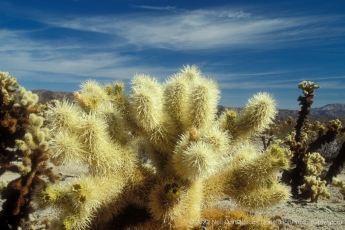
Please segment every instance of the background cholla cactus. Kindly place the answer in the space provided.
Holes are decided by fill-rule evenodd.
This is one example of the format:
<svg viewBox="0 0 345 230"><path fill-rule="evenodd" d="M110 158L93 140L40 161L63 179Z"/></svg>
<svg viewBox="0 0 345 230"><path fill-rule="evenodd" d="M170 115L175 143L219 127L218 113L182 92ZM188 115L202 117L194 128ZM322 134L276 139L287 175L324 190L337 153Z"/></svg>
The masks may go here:
<svg viewBox="0 0 345 230"><path fill-rule="evenodd" d="M150 76L138 75L133 78L131 90L127 95L121 82L103 86L92 80L82 83L80 92L75 92L76 104L65 101L51 104L45 115L54 134L50 143L53 161L57 164L72 161L86 166L89 170L89 175L69 181L53 184L49 183L36 190L35 200L42 207L53 205L60 210L60 216L52 224L53 229L70 229L105 228L105 224L115 217L121 216L121 212L133 206L146 210L149 215L141 229L154 229L156 225L164 228L183 229L194 227L201 227L201 220L206 209L212 206L212 202L225 195L231 197L240 207L250 209L263 208L285 200L289 194L285 186L279 184L274 176L279 169L288 167L288 151L277 145L273 145L265 151L257 153L248 143L247 139L256 132L260 132L271 123L276 113L275 102L268 93L259 93L249 100L242 114L227 110L218 118L216 114L219 95L217 84L213 81L202 76L199 70L194 66L188 66L162 84Z"/></svg>
<svg viewBox="0 0 345 230"><path fill-rule="evenodd" d="M17 229L22 219L27 218L32 210L31 197L33 188L44 181L39 177L46 174L52 182L60 176L54 174L47 166L49 155L49 150L48 152L50 133L48 129L42 127L44 120L40 113L45 106L37 104L38 96L30 91L27 91L17 83L16 79L4 72L0 72L0 117L1 121L0 126L0 176L9 171L20 174L19 177L5 184L1 190L1 198L5 199L0 212L0 229Z"/></svg>
<svg viewBox="0 0 345 230"><path fill-rule="evenodd" d="M333 183L332 181L332 185L335 187L339 187L340 188L339 191L343 196L343 197L345 201L345 182L337 178L334 178Z"/></svg>
<svg viewBox="0 0 345 230"><path fill-rule="evenodd" d="M322 196L328 199L330 198L330 194L327 189L326 186L326 181L322 180L321 177L321 173L322 173L325 162L324 158L318 153L314 153L310 153L304 156L303 160L306 165L306 175L304 176L304 180L305 184L301 187L305 197L307 198L311 197L311 202L317 202L319 196Z"/></svg>
<svg viewBox="0 0 345 230"><path fill-rule="evenodd" d="M294 167L293 169L285 170L282 176L282 181L287 184L291 185L291 189L292 193L295 197L299 196L299 186L302 186L304 183L304 176L306 176L306 169L307 165L303 159L309 153L307 145L303 144L308 140L308 134L305 132L303 132L303 128L306 123L308 123L307 118L308 113L309 115L309 110L313 102L314 94L314 90L321 87L312 82L303 81L297 87L303 90L304 97L300 96L298 98L299 103L301 107L298 113L298 118L293 132L286 137L286 143L289 145L290 149L293 153L293 157L291 158L291 162Z"/></svg>
<svg viewBox="0 0 345 230"><path fill-rule="evenodd" d="M345 141L341 146L334 151L338 151L332 159L327 159L333 163L324 175L321 174L325 160L317 151L321 150L321 154L326 154L331 151L324 148L331 145L329 143L339 142L341 134L345 131L340 120L331 120L324 125L317 121L311 123L307 118L311 106L313 102L314 94L314 90L320 87L313 82L302 81L298 86L303 91L304 97L300 96L298 100L301 106L296 123L293 131L285 137L285 143L289 146L292 153L291 164L294 167L284 171L282 175L282 181L291 186L291 191L293 196L307 199L310 198L313 202L317 202L319 195L329 198L329 194L327 190L326 185L332 182L332 178L339 174L344 164L345 160L344 154L345 148ZM293 124L292 120L290 117L286 122L271 126L266 132L271 135L275 135L279 137L279 130L287 124ZM266 144L264 137L263 139L264 144Z"/></svg>

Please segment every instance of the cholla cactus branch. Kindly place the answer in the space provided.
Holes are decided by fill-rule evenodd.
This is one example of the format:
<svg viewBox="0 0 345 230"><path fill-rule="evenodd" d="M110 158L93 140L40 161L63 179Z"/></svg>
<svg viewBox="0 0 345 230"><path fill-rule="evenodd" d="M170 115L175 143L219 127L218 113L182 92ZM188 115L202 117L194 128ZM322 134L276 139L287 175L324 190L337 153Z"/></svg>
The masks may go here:
<svg viewBox="0 0 345 230"><path fill-rule="evenodd" d="M322 147L320 146L326 143L329 143L335 140L336 136L338 135L342 128L342 124L340 120L336 119L328 122L327 125L328 130L327 131L324 135L319 136L314 142L310 143L308 148L307 152L312 152L317 150L318 149Z"/></svg>
<svg viewBox="0 0 345 230"><path fill-rule="evenodd" d="M295 127L296 133L295 140L298 142L302 141L301 140L301 129L306 118L309 113L309 109L313 102L314 94L314 90L319 88L321 87L317 85L313 82L309 81L310 82L304 81L298 85L298 88L302 89L304 96L305 97L299 96L298 101L300 101L301 108L299 112L298 111L299 116Z"/></svg>
<svg viewBox="0 0 345 230"><path fill-rule="evenodd" d="M276 106L275 102L271 95L267 93L259 93L250 98L245 108L243 114L240 116L238 116L234 123L234 130L230 130L229 130L231 134L236 138L245 138L251 136L255 132L263 132L264 128L271 124L273 119L277 113ZM236 131L232 133L231 131Z"/></svg>

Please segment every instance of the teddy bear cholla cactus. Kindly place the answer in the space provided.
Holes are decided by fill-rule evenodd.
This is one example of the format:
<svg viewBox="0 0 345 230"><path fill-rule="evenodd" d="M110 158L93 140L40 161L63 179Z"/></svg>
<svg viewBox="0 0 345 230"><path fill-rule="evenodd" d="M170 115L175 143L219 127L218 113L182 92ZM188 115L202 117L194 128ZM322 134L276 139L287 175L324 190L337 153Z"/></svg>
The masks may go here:
<svg viewBox="0 0 345 230"><path fill-rule="evenodd" d="M38 104L38 96L30 91L26 91L24 87L20 86L15 78L6 72L0 72L0 164L0 176L9 171L18 173L19 177L1 186L1 198L4 199L0 213L0 229L17 229L23 219L27 219L32 211L31 195L33 190L38 184L43 183L41 176L48 176L51 181L56 180L60 176L55 174L48 168L49 150L48 151L50 134L48 129L43 127L44 119L40 114L45 105Z"/></svg>
<svg viewBox="0 0 345 230"><path fill-rule="evenodd" d="M43 207L53 205L61 210L60 221L55 221L52 226L56 229L86 229L92 226L99 228L130 203L148 210L152 218L145 223L148 228L159 224L170 228L181 229L195 226L200 223L202 210L211 206L212 202L224 195L232 197L242 208L263 208L283 200L289 195L285 186L279 184L273 176L276 170L288 167L287 152L276 144L263 152L257 153L247 144L247 138L256 132L262 131L272 120L276 113L274 100L268 93L259 93L249 100L242 115L228 110L220 118L216 116L219 91L215 82L202 76L199 70L194 66L188 66L162 84L155 79L145 75L138 75L133 78L131 92L127 96L122 83L104 86L90 80L82 84L80 92L75 93L77 105L64 101L51 106L46 114L54 135L51 142L53 157L56 163L72 161L87 165L90 174L71 181L45 185L36 191L36 202ZM150 160L142 164L144 156Z"/></svg>
<svg viewBox="0 0 345 230"><path fill-rule="evenodd" d="M337 178L334 178L332 182L332 186L341 188L339 190L339 191L343 196L344 201L345 199L345 181L343 181Z"/></svg>
<svg viewBox="0 0 345 230"><path fill-rule="evenodd" d="M330 197L330 193L326 187L326 181L321 179L321 175L325 161L323 157L319 154L319 153L315 152L314 153L310 153L304 156L303 161L305 162L306 166L306 174L304 177L305 184L302 187L302 191L305 192L310 193L311 201L316 203L318 200L319 196L321 196L327 199L331 198Z"/></svg>

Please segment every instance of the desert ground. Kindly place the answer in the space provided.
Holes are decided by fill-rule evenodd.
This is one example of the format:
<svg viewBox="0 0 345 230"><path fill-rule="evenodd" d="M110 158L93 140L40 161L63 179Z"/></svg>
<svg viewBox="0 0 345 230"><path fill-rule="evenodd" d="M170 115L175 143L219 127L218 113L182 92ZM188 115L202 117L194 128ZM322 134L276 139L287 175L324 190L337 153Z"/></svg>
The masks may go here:
<svg viewBox="0 0 345 230"><path fill-rule="evenodd" d="M312 203L307 200L301 200L290 198L285 202L264 210L254 211L253 214L260 214L268 217L281 229L299 229L312 230L310 229L328 230L345 229L345 201L343 196L339 192L339 188L328 186L331 198L327 200L319 197L318 203ZM35 230L41 230L46 229L45 225L40 223L40 221L57 215L54 209L47 209L45 210L36 210L32 215L32 220L26 223L25 226L35 225ZM86 169L80 166L72 165L63 165L61 166L54 166L54 172L69 176L78 176L88 173ZM214 203L215 206L222 209L232 209L235 205L229 198L225 198ZM9 181L17 177L17 174L6 172L0 179ZM338 178L345 181L345 170L344 168ZM0 199L0 206L4 200ZM329 167L329 165L325 165L325 169ZM210 226L205 229L212 229ZM71 177L67 177L66 180L67 180Z"/></svg>

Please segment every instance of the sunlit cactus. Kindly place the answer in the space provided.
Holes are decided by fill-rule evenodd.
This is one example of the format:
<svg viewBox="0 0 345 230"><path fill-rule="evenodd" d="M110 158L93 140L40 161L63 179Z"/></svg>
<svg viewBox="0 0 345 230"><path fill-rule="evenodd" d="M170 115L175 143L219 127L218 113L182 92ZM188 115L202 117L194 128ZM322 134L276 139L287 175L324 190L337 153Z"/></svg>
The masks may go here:
<svg viewBox="0 0 345 230"><path fill-rule="evenodd" d="M100 229L113 219L116 220L127 207L134 206L145 209L150 216L139 225L152 230L157 226L174 229L185 229L202 226L203 211L212 206L212 202L224 196L229 196L242 208L264 208L285 200L289 194L285 186L280 184L274 176L279 169L289 167L287 150L276 144L263 152L258 152L246 144L250 136L261 131L271 123L277 113L273 97L267 93L258 93L249 100L243 113L239 114L226 110L219 118L216 113L220 92L215 81L203 76L196 66L188 66L162 83L148 75L136 75L131 82L131 91L126 92L123 84L118 82L104 86L92 80L83 83L79 92L74 92L76 103L66 101L51 103L45 115L53 135L50 144L53 161L57 164L71 161L85 166L90 170L88 175L69 181L45 185L35 191L35 195L38 205L43 207L52 206L57 207L61 214L58 219L52 222L53 229Z"/></svg>

